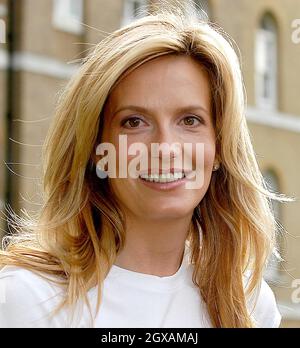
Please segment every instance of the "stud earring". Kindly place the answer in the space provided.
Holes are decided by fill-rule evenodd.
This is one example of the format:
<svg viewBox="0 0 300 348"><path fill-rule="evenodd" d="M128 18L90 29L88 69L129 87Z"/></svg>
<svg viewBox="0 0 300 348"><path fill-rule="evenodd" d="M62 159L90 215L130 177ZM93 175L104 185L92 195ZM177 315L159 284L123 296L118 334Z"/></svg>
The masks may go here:
<svg viewBox="0 0 300 348"><path fill-rule="evenodd" d="M96 175L101 179L106 179L108 175L107 170L106 172L104 166L98 163L97 162L96 169Z"/></svg>
<svg viewBox="0 0 300 348"><path fill-rule="evenodd" d="M213 167L213 171L217 171L218 170L220 166L219 163L215 163Z"/></svg>

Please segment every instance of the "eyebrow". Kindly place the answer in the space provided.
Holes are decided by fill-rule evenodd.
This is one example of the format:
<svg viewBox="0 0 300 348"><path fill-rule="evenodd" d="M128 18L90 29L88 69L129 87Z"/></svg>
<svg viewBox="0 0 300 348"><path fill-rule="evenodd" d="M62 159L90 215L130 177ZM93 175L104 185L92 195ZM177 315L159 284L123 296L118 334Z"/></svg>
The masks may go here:
<svg viewBox="0 0 300 348"><path fill-rule="evenodd" d="M122 111L127 110L143 112L147 113L150 112L154 113L154 110L148 109L140 106L132 105L127 105L119 108L113 113L116 114ZM189 106L180 107L174 110L178 113L181 112L185 112L195 110L200 110L204 112L208 115L209 115L209 111L200 105L187 105Z"/></svg>

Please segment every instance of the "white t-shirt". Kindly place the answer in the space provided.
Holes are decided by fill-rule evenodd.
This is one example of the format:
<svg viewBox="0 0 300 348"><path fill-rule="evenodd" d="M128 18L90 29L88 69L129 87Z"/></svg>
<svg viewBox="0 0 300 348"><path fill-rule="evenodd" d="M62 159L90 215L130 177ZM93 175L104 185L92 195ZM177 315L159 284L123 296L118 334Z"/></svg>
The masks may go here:
<svg viewBox="0 0 300 348"><path fill-rule="evenodd" d="M192 281L192 266L188 261L187 253L178 271L172 276L163 277L135 272L113 265L104 282L102 302L98 313L93 324L88 309L85 305L81 313L79 309L75 311L75 318L71 322L67 309L63 309L53 316L49 316L61 299L62 289L57 285L28 270L12 266L5 266L0 272L0 327L85 327L108 328L203 328L212 326L205 305L200 296L197 288ZM274 295L267 283L263 280L257 303L252 313L258 327L276 327L280 325L281 317L276 304ZM97 301L97 289L95 286L87 293L93 310L95 310ZM253 308L249 299L249 308Z"/></svg>

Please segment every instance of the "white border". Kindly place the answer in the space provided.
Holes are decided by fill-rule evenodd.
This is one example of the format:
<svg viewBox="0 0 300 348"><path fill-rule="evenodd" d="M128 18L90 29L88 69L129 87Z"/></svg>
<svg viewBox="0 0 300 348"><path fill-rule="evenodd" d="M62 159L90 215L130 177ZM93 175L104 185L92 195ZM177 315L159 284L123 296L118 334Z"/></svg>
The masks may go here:
<svg viewBox="0 0 300 348"><path fill-rule="evenodd" d="M53 58L48 57L31 53L22 53L18 52L14 54L13 61L13 68L18 71L24 71L43 75L61 79L68 79L78 70L79 64L68 64ZM9 64L7 51L0 49L0 70L6 70Z"/></svg>
<svg viewBox="0 0 300 348"><path fill-rule="evenodd" d="M281 129L289 131L296 133L300 133L300 116L287 114L281 112L262 109L250 107L247 107L246 114L247 120L256 124L259 124L274 128Z"/></svg>

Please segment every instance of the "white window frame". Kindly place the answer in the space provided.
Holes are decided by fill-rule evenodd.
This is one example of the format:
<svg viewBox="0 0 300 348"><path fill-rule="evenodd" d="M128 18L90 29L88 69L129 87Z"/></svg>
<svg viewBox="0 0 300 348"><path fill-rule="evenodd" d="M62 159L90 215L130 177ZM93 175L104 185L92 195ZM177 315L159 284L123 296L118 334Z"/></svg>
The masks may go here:
<svg viewBox="0 0 300 348"><path fill-rule="evenodd" d="M4 17L7 16L7 11L8 13L7 9L7 5L1 3L0 6L0 17Z"/></svg>
<svg viewBox="0 0 300 348"><path fill-rule="evenodd" d="M256 101L256 105L261 108L272 110L277 109L278 105L277 98L278 100L277 83L277 35L276 31L268 30L270 29L258 28L256 35L255 60L255 79ZM267 74L269 77L270 81L266 83L264 80L264 76ZM268 96L266 97L264 93L265 88L268 88Z"/></svg>
<svg viewBox="0 0 300 348"><path fill-rule="evenodd" d="M148 8L148 0L123 0L123 15L121 23L121 26L124 26L129 24L140 16L135 13L134 12L134 3L137 2L139 3L139 9L141 12L141 9L144 10Z"/></svg>
<svg viewBox="0 0 300 348"><path fill-rule="evenodd" d="M83 19L83 0L53 0L53 14L52 21L53 25L56 29L60 30L74 34L79 35L83 33L83 27L82 23ZM78 1L79 13L76 15L71 12L71 1Z"/></svg>

